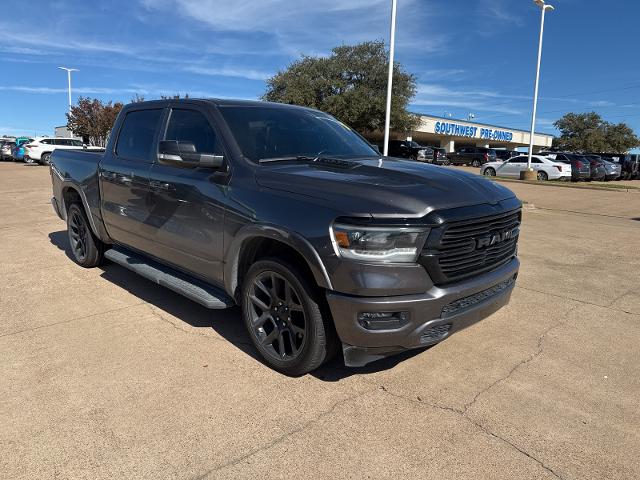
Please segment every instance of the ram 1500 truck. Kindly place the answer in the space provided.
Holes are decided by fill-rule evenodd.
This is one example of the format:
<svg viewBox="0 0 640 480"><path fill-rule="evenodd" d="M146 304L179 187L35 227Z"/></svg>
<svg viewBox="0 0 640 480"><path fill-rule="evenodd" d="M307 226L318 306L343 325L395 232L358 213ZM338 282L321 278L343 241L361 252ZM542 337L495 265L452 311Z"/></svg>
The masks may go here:
<svg viewBox="0 0 640 480"><path fill-rule="evenodd" d="M360 135L336 119L320 111L289 105L245 101L188 99L143 102L126 105L117 118L104 152L54 150L51 159L54 210L66 222L72 254L79 265L93 268L108 259L211 309L239 306L250 338L268 366L293 376L312 371L341 349L347 366L359 366L400 351L429 346L488 316L508 302L518 273L517 244L522 204L509 189L475 175L400 159L382 157Z"/></svg>

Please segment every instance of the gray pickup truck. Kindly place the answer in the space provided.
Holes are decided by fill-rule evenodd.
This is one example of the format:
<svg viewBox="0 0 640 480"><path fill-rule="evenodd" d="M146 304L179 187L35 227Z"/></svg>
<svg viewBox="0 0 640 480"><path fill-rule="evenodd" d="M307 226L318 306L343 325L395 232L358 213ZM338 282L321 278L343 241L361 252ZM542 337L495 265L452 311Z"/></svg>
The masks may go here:
<svg viewBox="0 0 640 480"><path fill-rule="evenodd" d="M522 205L510 190L478 176L405 160L383 157L352 129L323 112L297 106L245 101L188 99L143 102L126 105L118 116L104 152L54 150L50 164L55 212L66 222L72 254L82 267L96 267L106 258L211 309L240 305L248 334L267 365L288 375L300 375L313 370L342 349L346 366L358 366L404 350L430 346L491 314L508 302L518 273L517 244Z"/></svg>

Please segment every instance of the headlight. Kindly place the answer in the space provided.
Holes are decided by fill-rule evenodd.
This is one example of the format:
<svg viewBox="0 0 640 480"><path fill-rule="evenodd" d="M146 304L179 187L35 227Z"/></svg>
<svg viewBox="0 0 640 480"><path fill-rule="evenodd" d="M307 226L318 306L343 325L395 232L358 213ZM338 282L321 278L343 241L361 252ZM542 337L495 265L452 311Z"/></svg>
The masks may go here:
<svg viewBox="0 0 640 480"><path fill-rule="evenodd" d="M412 263L416 261L428 234L429 228L399 227L365 227L339 224L335 224L331 230L332 241L335 253L340 257L366 262L395 263Z"/></svg>

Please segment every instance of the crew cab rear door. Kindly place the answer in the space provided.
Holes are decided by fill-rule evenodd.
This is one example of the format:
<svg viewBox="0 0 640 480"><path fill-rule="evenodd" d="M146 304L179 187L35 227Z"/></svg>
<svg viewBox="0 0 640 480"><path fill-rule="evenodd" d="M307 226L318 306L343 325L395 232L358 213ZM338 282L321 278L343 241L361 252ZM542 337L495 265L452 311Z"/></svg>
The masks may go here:
<svg viewBox="0 0 640 480"><path fill-rule="evenodd" d="M149 224L153 242L151 254L179 268L215 284L223 284L223 233L228 174L226 168L216 169L207 167L169 163L160 159L157 155L150 171L150 209ZM213 118L207 108L197 104L180 103L172 106L167 116L161 139L186 143L193 148L194 153L224 155L224 149Z"/></svg>
<svg viewBox="0 0 640 480"><path fill-rule="evenodd" d="M120 126L117 139L113 151L106 152L100 167L100 182L103 220L110 237L119 243L135 248L144 252L149 251L151 240L146 225L149 214L148 202L149 188L149 172L156 151L159 131L164 109L156 107L152 109L148 106L129 110Z"/></svg>

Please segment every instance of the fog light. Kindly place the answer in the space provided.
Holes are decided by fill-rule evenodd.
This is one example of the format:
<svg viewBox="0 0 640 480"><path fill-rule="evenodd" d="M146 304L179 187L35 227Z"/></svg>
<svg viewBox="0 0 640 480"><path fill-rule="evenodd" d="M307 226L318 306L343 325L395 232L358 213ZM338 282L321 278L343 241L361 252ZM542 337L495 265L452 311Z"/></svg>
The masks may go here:
<svg viewBox="0 0 640 480"><path fill-rule="evenodd" d="M378 330L397 329L407 324L409 315L405 310L404 312L360 312L358 315L358 323L364 328L370 330Z"/></svg>

